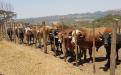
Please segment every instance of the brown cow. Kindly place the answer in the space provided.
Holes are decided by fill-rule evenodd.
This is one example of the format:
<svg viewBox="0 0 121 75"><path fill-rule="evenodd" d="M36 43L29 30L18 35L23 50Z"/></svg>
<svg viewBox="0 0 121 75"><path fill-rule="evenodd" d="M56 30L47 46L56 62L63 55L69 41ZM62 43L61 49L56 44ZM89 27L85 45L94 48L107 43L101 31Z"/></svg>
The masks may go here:
<svg viewBox="0 0 121 75"><path fill-rule="evenodd" d="M47 38L46 38L48 41L49 37L49 33L53 30L52 26L46 26L48 25L39 27L36 29L37 33L37 38L36 36L37 42L37 44L38 42L41 47L42 45L43 35L44 27L45 27L45 34Z"/></svg>
<svg viewBox="0 0 121 75"><path fill-rule="evenodd" d="M63 43L62 47L63 49L62 49L64 56L65 60L67 58L65 57L72 56L68 54L73 53L75 52L73 52L74 46L75 45L71 44L72 36L73 35L71 35L73 30L75 29L73 28L71 28L67 26L64 26L62 31L58 33L58 37L60 42ZM66 48L64 48L64 47L65 47Z"/></svg>
<svg viewBox="0 0 121 75"><path fill-rule="evenodd" d="M30 46L32 40L34 44L36 42L37 32L36 31L36 27L31 27L33 26L29 27L26 27L25 30L25 34L27 42L27 44L29 44Z"/></svg>
<svg viewBox="0 0 121 75"><path fill-rule="evenodd" d="M92 53L93 39L93 32L92 34L93 30L92 28L81 28L78 30L74 30L72 33L72 43L76 44L75 43L75 39L74 34L76 31L77 39L77 44L79 45L80 49L81 52L81 49L89 49L90 60L92 60ZM101 40L102 39L98 39L103 35L100 35L106 32L112 32L112 29L110 28L100 27L102 28L95 28L95 40L96 50L99 50L97 49L103 45L103 44ZM86 57L85 58L86 60Z"/></svg>

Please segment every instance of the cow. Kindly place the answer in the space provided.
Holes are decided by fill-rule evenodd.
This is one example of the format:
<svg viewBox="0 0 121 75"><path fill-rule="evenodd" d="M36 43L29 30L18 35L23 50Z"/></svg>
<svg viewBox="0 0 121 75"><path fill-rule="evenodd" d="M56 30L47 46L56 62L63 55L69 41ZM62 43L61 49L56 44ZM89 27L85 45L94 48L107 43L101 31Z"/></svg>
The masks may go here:
<svg viewBox="0 0 121 75"><path fill-rule="evenodd" d="M15 33L18 38L20 42L20 43L24 43L23 39L24 41L24 37L25 29L23 28L16 28L15 31Z"/></svg>
<svg viewBox="0 0 121 75"><path fill-rule="evenodd" d="M36 31L37 31L36 44L35 42L36 47L42 48L40 47L42 47L41 42L42 44L43 33L43 29L42 31L41 27L38 27Z"/></svg>
<svg viewBox="0 0 121 75"><path fill-rule="evenodd" d="M55 29L57 30L53 29L49 34L49 37L51 48L52 51L56 51L55 52L56 57L58 54L59 56L62 51L61 44L62 43L57 40L59 40L57 34L58 36L59 30Z"/></svg>
<svg viewBox="0 0 121 75"><path fill-rule="evenodd" d="M59 40L58 40L62 45L62 52L64 56L65 60L67 57L71 57L73 60L73 57L75 60L74 56L75 58L75 55L73 51L74 50L74 46L75 45L71 44L72 36L71 34L74 29L75 28L71 28L67 26L64 26L62 31L59 32L58 35Z"/></svg>
<svg viewBox="0 0 121 75"><path fill-rule="evenodd" d="M111 49L111 45L112 33L106 32L104 34L103 33L101 38L103 42L105 49L106 47L107 56L108 60L105 66L105 67L109 68L110 66L110 59ZM117 33L116 36L116 60L118 63L119 57L118 52L121 47L121 34Z"/></svg>
<svg viewBox="0 0 121 75"><path fill-rule="evenodd" d="M25 30L25 34L27 42L28 45L32 44L31 41L33 41L33 43L34 43L36 39L35 40L36 35L36 31L35 28L30 27L26 27Z"/></svg>
<svg viewBox="0 0 121 75"><path fill-rule="evenodd" d="M41 48L42 46L43 41L42 41L44 37L44 35L46 36L47 43L48 43L49 35L52 30L53 30L52 26L47 25L45 26L41 26L36 29L37 33L36 38L36 42L40 44L39 45ZM44 30L45 31L45 35L44 33L43 35Z"/></svg>
<svg viewBox="0 0 121 75"><path fill-rule="evenodd" d="M8 28L7 31L8 36L11 42L13 40L12 35L13 37L13 29L12 28Z"/></svg>
<svg viewBox="0 0 121 75"><path fill-rule="evenodd" d="M84 50L88 49L89 51L89 56L90 56L89 60L92 61L92 53L93 39L93 32L92 34L93 30L92 28L79 28L81 29L74 30L72 33L72 41L70 42L75 44L75 33L77 37L77 45L79 45L80 51L83 50ZM103 34L105 32L110 32L113 30L110 28L101 27L99 28L95 28L95 44L97 52L98 50L103 44L104 43L100 40L102 39L98 39L103 35L100 34ZM86 59L86 54L84 58Z"/></svg>

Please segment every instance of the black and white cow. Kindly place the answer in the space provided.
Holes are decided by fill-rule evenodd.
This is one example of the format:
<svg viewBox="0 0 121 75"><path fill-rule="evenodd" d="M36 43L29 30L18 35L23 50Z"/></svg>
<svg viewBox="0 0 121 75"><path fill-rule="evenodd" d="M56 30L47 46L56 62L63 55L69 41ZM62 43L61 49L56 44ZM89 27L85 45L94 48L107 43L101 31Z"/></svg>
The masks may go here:
<svg viewBox="0 0 121 75"><path fill-rule="evenodd" d="M61 42L59 42L58 37L59 36L57 36L59 31L57 30L52 30L49 34L49 38L51 46L52 51L55 51L55 54L58 55L60 55L57 53L61 50L58 49L61 49ZM54 49L53 47L54 45Z"/></svg>

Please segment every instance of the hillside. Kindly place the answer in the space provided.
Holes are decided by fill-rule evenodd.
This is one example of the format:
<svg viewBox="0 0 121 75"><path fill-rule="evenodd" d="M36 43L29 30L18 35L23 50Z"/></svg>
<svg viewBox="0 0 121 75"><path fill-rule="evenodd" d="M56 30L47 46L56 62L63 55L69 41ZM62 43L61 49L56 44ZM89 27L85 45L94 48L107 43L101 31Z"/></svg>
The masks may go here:
<svg viewBox="0 0 121 75"><path fill-rule="evenodd" d="M92 12L91 14L91 12L79 14L73 14L63 15L49 16L44 17L32 18L22 19L18 19L18 21L21 21L31 23L41 23L43 21L47 21L45 22L52 23L54 21L62 21L61 17L64 16L64 23L66 24L70 24L74 23L78 21L91 21L98 18L105 16L109 14L114 14L112 15L116 14L121 15L121 10L109 10L107 11L102 11Z"/></svg>

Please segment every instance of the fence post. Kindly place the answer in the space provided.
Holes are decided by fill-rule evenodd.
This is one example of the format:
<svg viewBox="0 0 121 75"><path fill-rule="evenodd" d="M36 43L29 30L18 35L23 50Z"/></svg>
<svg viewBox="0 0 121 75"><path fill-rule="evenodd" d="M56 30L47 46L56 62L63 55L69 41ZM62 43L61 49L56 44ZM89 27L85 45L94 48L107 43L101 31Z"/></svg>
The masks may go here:
<svg viewBox="0 0 121 75"><path fill-rule="evenodd" d="M67 54L66 56L67 52L65 45L65 34L64 33L62 34L62 38L63 44L62 42L62 47L64 54L64 60L66 63L66 58ZM64 16L61 17L62 25L61 30L63 31L64 29L64 23L63 19L64 21Z"/></svg>
<svg viewBox="0 0 121 75"><path fill-rule="evenodd" d="M119 32L118 30L119 34L120 32L121 21L119 21L118 24L118 28Z"/></svg>
<svg viewBox="0 0 121 75"><path fill-rule="evenodd" d="M15 44L16 42L16 37L15 26L14 20L12 19L13 31L13 37Z"/></svg>
<svg viewBox="0 0 121 75"><path fill-rule="evenodd" d="M5 39L9 40L8 39L7 30L8 29L7 26L7 20L4 24L5 28Z"/></svg>
<svg viewBox="0 0 121 75"><path fill-rule="evenodd" d="M65 46L65 37L63 33L62 37L63 35L62 40L63 38L62 49L65 49L63 50L64 52L64 60L66 63L66 56L67 52Z"/></svg>
<svg viewBox="0 0 121 75"><path fill-rule="evenodd" d="M2 39L2 24L0 22L0 42Z"/></svg>
<svg viewBox="0 0 121 75"><path fill-rule="evenodd" d="M116 53L116 37L117 25L116 26L113 22L112 29L113 33L112 31L112 37L111 42L112 40L111 45L111 49L110 62L110 75L115 75L115 62L116 64L115 59L116 55L115 57ZM116 18L115 20L117 20Z"/></svg>
<svg viewBox="0 0 121 75"><path fill-rule="evenodd" d="M76 66L78 66L78 47L77 40L76 29L74 34L75 40L75 47L76 59Z"/></svg>
<svg viewBox="0 0 121 75"><path fill-rule="evenodd" d="M55 45L56 45L55 42L55 37L56 39L55 35L55 31L52 31L52 35L54 36L54 47L55 57L57 53L56 50L57 49Z"/></svg>
<svg viewBox="0 0 121 75"><path fill-rule="evenodd" d="M43 21L42 24L44 26L43 31L43 37L44 49L44 53L47 53L47 36L45 27L46 25L45 26L45 21Z"/></svg>
<svg viewBox="0 0 121 75"><path fill-rule="evenodd" d="M93 73L97 72L96 71L95 66L95 24L93 22L93 45L92 49L93 53Z"/></svg>

